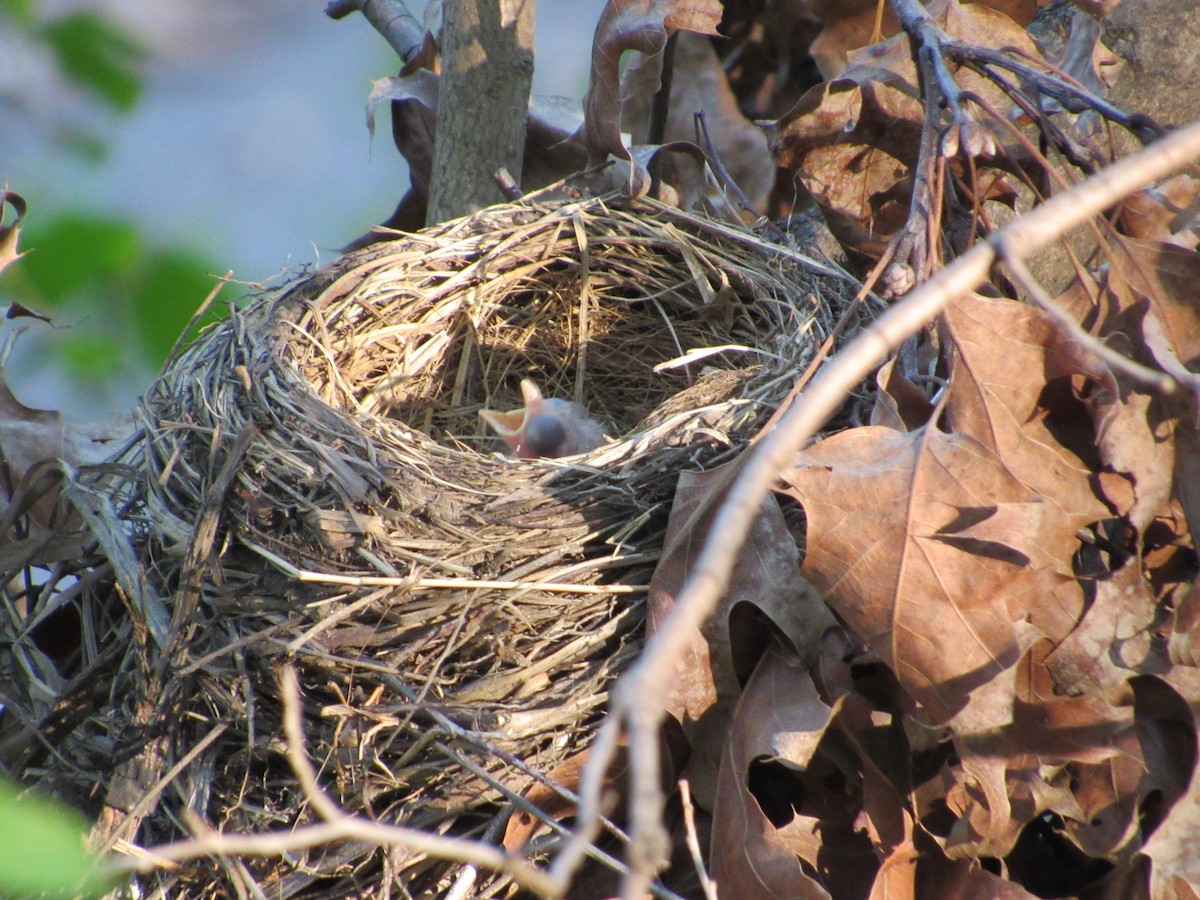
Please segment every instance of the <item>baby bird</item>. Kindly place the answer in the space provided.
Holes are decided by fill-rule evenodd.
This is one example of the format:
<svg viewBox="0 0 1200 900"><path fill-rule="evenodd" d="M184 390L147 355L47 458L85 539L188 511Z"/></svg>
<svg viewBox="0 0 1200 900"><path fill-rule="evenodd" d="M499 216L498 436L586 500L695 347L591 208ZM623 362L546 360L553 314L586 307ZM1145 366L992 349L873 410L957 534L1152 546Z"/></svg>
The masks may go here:
<svg viewBox="0 0 1200 900"><path fill-rule="evenodd" d="M520 383L524 405L522 409L505 412L481 409L480 416L521 459L570 456L594 449L603 443L604 427L601 423L588 417L586 411L578 404L558 398L545 398L535 383L527 378Z"/></svg>

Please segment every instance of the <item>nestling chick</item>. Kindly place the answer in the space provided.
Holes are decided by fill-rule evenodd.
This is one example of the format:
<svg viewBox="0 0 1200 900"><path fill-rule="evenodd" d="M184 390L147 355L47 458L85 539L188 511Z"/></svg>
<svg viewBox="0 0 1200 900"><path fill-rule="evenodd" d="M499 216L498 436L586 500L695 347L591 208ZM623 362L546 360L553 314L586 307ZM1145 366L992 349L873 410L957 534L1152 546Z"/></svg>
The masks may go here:
<svg viewBox="0 0 1200 900"><path fill-rule="evenodd" d="M588 451L603 444L604 427L601 423L588 417L586 411L576 403L556 398L545 398L535 383L526 377L521 383L524 408L507 412L481 410L480 415L521 459L570 456Z"/></svg>

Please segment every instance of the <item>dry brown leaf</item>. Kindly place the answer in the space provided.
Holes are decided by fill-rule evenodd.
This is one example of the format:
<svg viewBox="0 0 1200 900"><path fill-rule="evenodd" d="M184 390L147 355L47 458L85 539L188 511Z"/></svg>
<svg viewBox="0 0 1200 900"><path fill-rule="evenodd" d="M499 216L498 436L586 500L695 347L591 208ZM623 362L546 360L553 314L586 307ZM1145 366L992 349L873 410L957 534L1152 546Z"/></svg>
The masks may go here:
<svg viewBox="0 0 1200 900"><path fill-rule="evenodd" d="M1159 397L1129 390L1118 400L1114 394L1098 395L1093 404L1102 427L1098 445L1103 461L1116 472L1127 476L1133 501L1114 504L1139 534L1143 533L1168 504L1172 493L1176 458L1175 425L1169 418Z"/></svg>
<svg viewBox="0 0 1200 900"><path fill-rule="evenodd" d="M1057 299L1059 304L1087 326L1092 333L1135 360L1191 381L1189 370L1200 369L1200 317L1194 299L1194 286L1200 282L1200 256L1174 245L1121 238L1112 242L1107 255L1109 262L1103 284L1075 284ZM1194 398L1189 390L1177 392L1183 397L1165 401L1142 388L1128 387L1119 392L1110 389L1091 399L1102 460L1132 481L1135 502L1130 512L1131 523L1141 531L1160 514L1172 489L1177 490L1190 520L1200 519L1200 442L1195 425Z"/></svg>
<svg viewBox="0 0 1200 900"><path fill-rule="evenodd" d="M1182 592L1182 598L1178 601L1170 631L1168 650L1170 660L1179 665L1194 667L1200 667L1200 582L1195 581Z"/></svg>
<svg viewBox="0 0 1200 900"><path fill-rule="evenodd" d="M1057 325L1042 311L1020 303L973 296L953 301L946 310L944 323L955 348L951 364L951 383L945 415L952 431L970 435L993 450L1007 469L1029 488L1062 511L1063 522L1057 546L1043 547L1049 556L1065 564L1078 545L1073 536L1079 528L1110 514L1091 488L1090 478L1097 462L1092 445L1094 434L1085 406L1075 398L1071 377L1086 374L1109 383L1112 379L1095 364L1084 349L1064 340Z"/></svg>
<svg viewBox="0 0 1200 900"><path fill-rule="evenodd" d="M1012 301L967 297L950 304L944 316L945 329L954 345L945 418L954 432L972 436L993 451L1005 468L1045 503L1037 529L1022 546L1031 561L1021 577L1025 590L1013 586L1008 596L1013 620L1024 618L1055 644L1074 628L1083 609L1084 591L1072 572L1072 559L1080 546L1079 529L1112 515L1093 489L1092 472L1100 466L1093 446L1095 430L1086 406L1076 398L1075 376L1086 375L1115 390L1111 377L1079 346L1062 338L1060 330L1045 312Z"/></svg>
<svg viewBox="0 0 1200 900"><path fill-rule="evenodd" d="M862 787L862 811L857 825L864 828L872 843L877 856L885 861L871 890L878 891L881 877L904 896L901 886L913 871L904 864L913 848L914 821L908 804L897 785L910 785L912 761L909 748L902 734L902 727L894 715L877 712L862 694L851 693L841 698L839 714L836 720L842 735L857 755Z"/></svg>
<svg viewBox="0 0 1200 900"><path fill-rule="evenodd" d="M1127 306L1147 301L1161 328L1166 347L1150 347L1156 356L1165 350L1170 352L1183 366L1194 370L1200 362L1200 310L1195 302L1195 288L1200 278L1200 255L1172 244L1124 239L1117 243L1109 254L1109 288L1121 295L1122 304Z"/></svg>
<svg viewBox="0 0 1200 900"><path fill-rule="evenodd" d="M539 809L548 817L559 820L575 816L577 805L543 782L535 782L523 795L524 799ZM518 850L543 827L542 820L523 809L515 809L506 824L505 832L501 843L504 848L511 852ZM577 791L581 774L589 752L584 751L564 761L547 774L547 779L571 791ZM615 780L623 778L626 766L620 765L612 768L605 774L605 786L611 789Z"/></svg>
<svg viewBox="0 0 1200 900"><path fill-rule="evenodd" d="M763 130L743 115L731 90L723 67L709 38L696 33L680 32L676 44L671 95L663 142L697 142L695 114L702 113L717 156L755 210L762 211L775 180L775 166ZM649 83L637 83L630 77L625 77L621 115L622 126L638 145L648 141L651 100L658 85L660 58L629 72L646 73ZM706 182L695 170L705 163L681 154L673 154L664 160L663 180L680 190L679 205L684 208L698 208L700 199L698 188Z"/></svg>
<svg viewBox="0 0 1200 900"><path fill-rule="evenodd" d="M970 693L1017 663L1021 652L1008 611L1007 595L1030 559L1020 548L1040 531L1041 499L1015 479L987 448L968 436L947 434L931 426L906 434L873 426L840 433L801 453L785 481L808 515L808 549L803 570L854 634L873 648L893 671L929 723L946 722L966 705ZM979 532L990 518L999 516L1009 524L990 535Z"/></svg>
<svg viewBox="0 0 1200 900"><path fill-rule="evenodd" d="M1150 894L1153 900L1172 900L1194 896L1194 886L1200 885L1200 770L1193 766L1188 774L1187 790L1170 809L1142 849L1143 853L1152 860ZM1167 677L1168 682L1195 707L1200 697L1200 670L1176 668Z"/></svg>
<svg viewBox="0 0 1200 900"><path fill-rule="evenodd" d="M823 22L823 28L811 45L809 52L825 79L837 77L845 68L847 55L850 51L868 44L875 36L878 0L798 0L804 12ZM889 4L884 4L882 26L883 35L891 36L898 31L897 19Z"/></svg>
<svg viewBox="0 0 1200 900"><path fill-rule="evenodd" d="M918 77L907 36L900 34L850 54L846 69L835 79L812 88L770 131L780 165L794 171L830 219L830 226L846 242L869 253L905 224L908 215L909 169L914 165L925 115ZM1013 19L984 5L946 0L929 4L929 13L952 37L969 44L995 48L1013 48L1034 58L1039 54L1030 36ZM979 97L1000 114L1007 114L1013 104L994 84L970 71L953 69L960 88ZM1010 159L1023 160L1028 152L1003 129L988 129Z"/></svg>
<svg viewBox="0 0 1200 900"><path fill-rule="evenodd" d="M16 500L23 508L14 514L29 513L33 521L44 527L50 527L54 517L58 494L55 486L60 475L58 467L37 467L46 460L64 460L71 468L103 462L131 435L133 425L130 415L115 416L105 421L84 424L64 422L59 412L32 409L20 403L0 378L0 456L7 471L0 481L0 496L6 502ZM28 474L30 481L23 484Z"/></svg>
<svg viewBox="0 0 1200 900"><path fill-rule="evenodd" d="M799 771L808 767L833 717L834 710L822 702L806 668L775 649L763 655L737 705L733 726L724 744L716 804L714 808L711 869L722 896L777 898L831 898L829 891L806 873L801 858L815 869L827 839L819 816L808 810L796 809L789 793L781 789L762 799L772 806L768 813L750 788L749 767L763 761L778 761Z"/></svg>
<svg viewBox="0 0 1200 900"><path fill-rule="evenodd" d="M871 890L868 900L915 900L917 867L922 854L911 844L905 844L898 847L884 859Z"/></svg>
<svg viewBox="0 0 1200 900"><path fill-rule="evenodd" d="M652 58L661 52L670 33L680 29L715 35L722 13L720 0L609 0L600 16L593 42L589 88L584 101L584 123L577 136L587 149L589 165L599 165L610 154L621 159L630 159L620 133L622 99L621 92L620 61L623 53L632 49Z"/></svg>
<svg viewBox="0 0 1200 900"><path fill-rule="evenodd" d="M769 497L755 521L731 577L729 587L717 611L692 638L689 649L679 662L666 709L681 725L692 751L685 771L699 806L712 809L720 756L742 681L765 646L767 637L760 624L739 605L751 607L775 625L799 658L815 663L824 631L837 624L812 587L800 575L797 549L776 501ZM735 463L704 472L684 473L679 478L661 558L651 579L647 631L653 635L669 612L707 537L717 510L740 469Z"/></svg>
<svg viewBox="0 0 1200 900"><path fill-rule="evenodd" d="M870 235L886 236L902 226L907 216L907 186L903 184L920 138L921 107L914 98L880 82L861 83L851 78L841 78L811 88L789 113L768 130L780 166L794 170L830 219L831 227L858 228L864 233L855 243L859 246Z"/></svg>
<svg viewBox="0 0 1200 900"><path fill-rule="evenodd" d="M930 865L922 868L922 897L940 900L1035 900L1036 896L1013 882L984 870L978 862L969 860L939 861L937 865ZM935 873L931 876L925 876L930 869Z"/></svg>
<svg viewBox="0 0 1200 900"><path fill-rule="evenodd" d="M824 22L824 27L809 50L825 78L837 77L844 70L849 53L877 38L876 29L879 6L883 6L883 16L880 23L882 35L888 37L898 34L898 24L891 5L874 0L802 0L797 4L807 13ZM1024 26L1030 22L1037 10L1037 0L979 0L978 5L989 7ZM940 8L939 2L926 3L932 15Z"/></svg>
<svg viewBox="0 0 1200 900"><path fill-rule="evenodd" d="M25 200L17 194L6 189L0 192L0 272L22 255L18 250L19 232L19 223L26 213L27 207ZM14 216L12 220L5 225L4 221L9 207L13 210Z"/></svg>
<svg viewBox="0 0 1200 900"><path fill-rule="evenodd" d="M1200 180L1188 173L1182 173L1150 189L1139 192L1124 200L1120 212L1120 221L1124 232L1137 239L1170 243L1193 251L1200 242L1196 232L1196 219L1200 205Z"/></svg>
<svg viewBox="0 0 1200 900"><path fill-rule="evenodd" d="M411 189L385 225L403 230L415 230L423 226L432 168L440 76L427 69L410 67L400 76L383 78L373 81L366 109L367 130L373 134L378 107L385 102L390 105L393 141L409 166ZM520 178L521 187L527 191L537 189L577 171L583 164L583 152L572 140L580 125L580 114L561 98L536 96L531 99L522 173L512 173Z"/></svg>
<svg viewBox="0 0 1200 900"><path fill-rule="evenodd" d="M891 358L876 373L876 381L879 388L872 410L870 424L882 426L898 431L911 431L926 425L931 419L934 408L926 394L899 372L896 367L896 358Z"/></svg>
<svg viewBox="0 0 1200 900"><path fill-rule="evenodd" d="M1050 654L1046 663L1061 691L1073 694L1108 689L1138 674L1159 674L1171 667L1165 647L1157 635L1166 612L1159 610L1158 603L1145 577L1140 556L1133 556L1119 570L1097 584L1093 602L1076 629Z"/></svg>
<svg viewBox="0 0 1200 900"><path fill-rule="evenodd" d="M1153 827L1154 819L1143 819L1146 800L1152 797L1159 816L1187 793L1196 763L1196 727L1190 706L1165 680L1153 676L1139 677L1108 693L1115 710L1122 703L1131 725L1115 734L1109 743L1115 753L1105 762L1073 766L1073 792L1084 817L1065 821L1067 834L1089 855L1097 858L1130 859L1148 837L1140 829Z"/></svg>
<svg viewBox="0 0 1200 900"><path fill-rule="evenodd" d="M1130 729L1131 719L1127 706L1128 692L1124 687L1109 693L1032 703L1012 699L1012 685L1004 692L993 684L983 690L997 694L996 703L1004 703L1010 720L997 727L987 727L986 716L979 717L985 727L973 727L958 717L952 725L959 762L947 768L946 804L959 817L945 842L945 851L953 857L1008 856L1024 827L1047 809L1078 822L1087 819L1071 789L1071 782L1061 767L1068 763L1085 763L1097 770L1119 755L1112 741Z"/></svg>

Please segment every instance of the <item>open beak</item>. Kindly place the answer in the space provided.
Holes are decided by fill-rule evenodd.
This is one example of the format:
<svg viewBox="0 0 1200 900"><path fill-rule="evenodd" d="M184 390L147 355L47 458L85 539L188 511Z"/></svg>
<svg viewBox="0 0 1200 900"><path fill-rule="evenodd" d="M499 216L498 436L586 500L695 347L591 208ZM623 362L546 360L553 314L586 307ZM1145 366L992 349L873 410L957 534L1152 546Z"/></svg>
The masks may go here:
<svg viewBox="0 0 1200 900"><path fill-rule="evenodd" d="M506 412L486 409L479 411L480 417L498 434L508 447L516 453L519 458L532 458L540 455L526 447L526 431L531 420L542 412L546 404L541 391L531 379L526 378L521 381L521 388L524 407Z"/></svg>

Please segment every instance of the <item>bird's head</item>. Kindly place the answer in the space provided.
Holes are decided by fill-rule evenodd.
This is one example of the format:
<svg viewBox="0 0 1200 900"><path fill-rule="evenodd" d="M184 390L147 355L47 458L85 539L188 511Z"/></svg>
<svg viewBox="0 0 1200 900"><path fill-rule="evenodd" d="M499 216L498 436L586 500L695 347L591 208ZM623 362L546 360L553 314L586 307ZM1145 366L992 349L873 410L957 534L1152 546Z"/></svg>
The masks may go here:
<svg viewBox="0 0 1200 900"><path fill-rule="evenodd" d="M526 459L567 456L585 452L601 444L603 440L603 426L587 417L585 412L576 404L556 398L545 398L541 391L531 379L526 378L521 381L523 408L505 412L485 409L480 411L481 418L499 435L518 458Z"/></svg>

